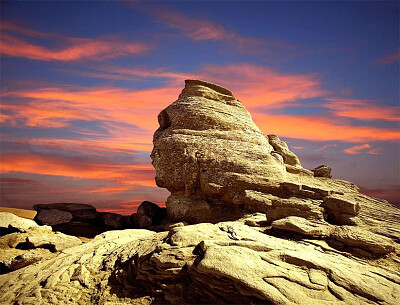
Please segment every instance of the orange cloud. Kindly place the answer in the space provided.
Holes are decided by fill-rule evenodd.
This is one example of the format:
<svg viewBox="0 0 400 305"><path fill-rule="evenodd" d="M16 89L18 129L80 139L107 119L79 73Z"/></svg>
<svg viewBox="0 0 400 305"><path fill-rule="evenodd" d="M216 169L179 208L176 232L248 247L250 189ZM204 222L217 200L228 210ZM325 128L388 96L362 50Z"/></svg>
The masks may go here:
<svg viewBox="0 0 400 305"><path fill-rule="evenodd" d="M64 37L60 35L43 33L33 30L25 29L7 22L2 30L2 34L0 38L0 51L2 55L26 58L35 60L50 61L71 61L87 59L92 60L100 60L122 56L131 55L139 55L148 52L151 46L142 42L133 42L123 41L119 39L110 37L93 39ZM56 40L64 46L60 48L50 48L41 46L27 41L16 36L3 32L16 31L20 34L37 37L47 38L54 41Z"/></svg>
<svg viewBox="0 0 400 305"><path fill-rule="evenodd" d="M154 178L155 172L151 164L132 164L92 163L85 160L77 160L49 154L29 153L8 153L1 156L2 160L0 167L1 173L20 172L48 175L65 176L70 177L90 179L97 179L118 182L122 182L125 184L138 185L155 186Z"/></svg>
<svg viewBox="0 0 400 305"><path fill-rule="evenodd" d="M154 78L167 80L168 87L176 88L177 95L182 86L184 79L192 78L205 80L217 83L231 89L239 99L243 100L247 107L260 106L272 106L276 107L285 102L293 102L300 99L314 98L326 95L330 92L322 88L321 82L317 74L291 74L279 72L271 68L242 63L233 65L215 65L207 64L197 71L190 73L181 73L171 72L163 68L155 69L148 68L143 69L120 67L97 67L92 69L102 72L101 73L93 72L71 71L74 73L91 77L96 77L110 79L129 79L132 77L142 79Z"/></svg>
<svg viewBox="0 0 400 305"><path fill-rule="evenodd" d="M368 126L336 125L332 120L320 117L304 116L278 115L268 115L257 113L251 115L256 123L265 134L277 134L283 137L296 138L315 141L340 141L349 142L382 141L398 141L400 138L400 131L397 129L379 128Z"/></svg>
<svg viewBox="0 0 400 305"><path fill-rule="evenodd" d="M400 121L400 112L399 107L393 106L376 105L371 102L373 101L356 99L336 98L327 98L326 100L331 102L322 106L333 110L336 116L352 118L369 121L370 120L378 120L378 119L390 121Z"/></svg>
<svg viewBox="0 0 400 305"><path fill-rule="evenodd" d="M347 154L358 154L367 149L368 149L372 148L370 144L363 144L361 145L357 145L344 150Z"/></svg>
<svg viewBox="0 0 400 305"><path fill-rule="evenodd" d="M382 65L388 65L396 62L400 60L400 47L395 53L391 54L388 55L381 58L377 60L378 63Z"/></svg>
<svg viewBox="0 0 400 305"><path fill-rule="evenodd" d="M266 67L249 64L239 64L235 65L205 65L198 74L205 79L213 81L232 89L236 96L243 102L246 107L263 106L267 106L282 107L284 102L292 102L301 99L320 97L329 93L327 90L322 89L321 82L316 74L292 74L282 73L270 68Z"/></svg>
<svg viewBox="0 0 400 305"><path fill-rule="evenodd" d="M121 88L77 88L44 88L36 90L20 91L9 92L2 94L3 97L22 98L34 99L26 104L9 104L3 103L0 108L13 112L12 119L21 121L25 126L56 128L68 126L70 122L75 120L96 121L106 121L130 124L153 131L158 128L157 117L160 110L176 99L180 91L180 88L167 87L141 90L134 91ZM7 124L7 116L5 119Z"/></svg>

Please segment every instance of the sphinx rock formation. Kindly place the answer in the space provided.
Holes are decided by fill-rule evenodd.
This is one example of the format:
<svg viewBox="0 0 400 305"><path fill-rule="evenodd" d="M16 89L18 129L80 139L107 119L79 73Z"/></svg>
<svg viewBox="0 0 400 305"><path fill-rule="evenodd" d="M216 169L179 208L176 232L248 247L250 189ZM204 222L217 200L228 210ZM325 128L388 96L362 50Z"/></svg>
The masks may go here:
<svg viewBox="0 0 400 305"><path fill-rule="evenodd" d="M190 79L178 99L159 114L160 128L155 132L152 156L157 184L172 192L167 201L167 218L158 226L166 229L159 232L140 229L104 232L88 242L61 251L48 259L35 262L30 258L31 265L0 276L0 304L253 304L303 305L365 304L396 305L400 298L400 211L388 202L361 194L356 186L346 181L331 179L330 167L322 166L311 171L303 168L295 154L275 135L265 136L253 122L250 115L230 91L214 84ZM148 204L136 215L145 226L157 220L152 216L165 213ZM0 238L0 244L10 244L10 240L19 240L20 236L5 237Z"/></svg>
<svg viewBox="0 0 400 305"><path fill-rule="evenodd" d="M265 136L253 122L250 114L229 90L214 84L197 80L186 80L186 85L178 99L159 114L158 118L160 126L154 135L154 148L151 155L156 172L156 182L158 186L166 188L172 193L166 204L169 219L175 221L185 221L189 223L210 222L232 219L245 212L259 212L266 213L268 222L290 216L298 216L308 219L327 221L332 224L351 225L361 221L363 215L359 216L360 206L366 204L364 212L368 218L379 218L381 213L376 214L375 208L368 205L369 199L358 192L358 188L350 182L330 178L330 168L324 165L311 171L303 168L298 158L278 136L274 135ZM390 235L391 230L387 227L375 230L384 231Z"/></svg>

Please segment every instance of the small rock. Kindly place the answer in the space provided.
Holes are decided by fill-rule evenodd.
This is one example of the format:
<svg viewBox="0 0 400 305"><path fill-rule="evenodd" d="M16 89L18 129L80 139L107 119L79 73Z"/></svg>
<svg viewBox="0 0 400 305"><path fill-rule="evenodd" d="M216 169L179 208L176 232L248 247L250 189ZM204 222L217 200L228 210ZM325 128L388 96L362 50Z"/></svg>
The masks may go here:
<svg viewBox="0 0 400 305"><path fill-rule="evenodd" d="M352 215L356 215L360 212L360 207L359 203L349 198L347 198L343 196L335 194L332 195L324 197L323 202L320 207L324 207L328 212L328 214L331 213L335 214L336 213L344 213Z"/></svg>
<svg viewBox="0 0 400 305"><path fill-rule="evenodd" d="M302 234L302 235L320 237L325 237L330 236L331 232L332 232L334 227L327 224L312 222L304 218L300 217L292 216L288 217L274 221L271 223L272 228L282 230L294 232Z"/></svg>
<svg viewBox="0 0 400 305"><path fill-rule="evenodd" d="M331 172L331 168L329 166L325 165L321 165L313 169L314 175L314 177L319 177L332 178Z"/></svg>
<svg viewBox="0 0 400 305"><path fill-rule="evenodd" d="M110 213L106 212L104 213L100 213L100 216L104 225L110 227L117 229L123 228L125 225L125 221L124 216L114 213Z"/></svg>
<svg viewBox="0 0 400 305"><path fill-rule="evenodd" d="M35 248L47 248L54 252L60 252L65 249L83 244L80 239L74 236L65 235L65 234L57 232L56 234L48 234L37 236L30 236L26 238L26 241L29 246Z"/></svg>

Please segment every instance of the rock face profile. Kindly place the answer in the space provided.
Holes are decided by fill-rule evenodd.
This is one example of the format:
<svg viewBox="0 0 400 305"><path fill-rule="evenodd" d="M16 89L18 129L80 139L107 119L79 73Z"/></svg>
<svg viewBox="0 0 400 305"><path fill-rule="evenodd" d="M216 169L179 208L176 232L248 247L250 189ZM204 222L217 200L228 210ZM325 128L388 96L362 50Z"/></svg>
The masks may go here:
<svg viewBox="0 0 400 305"><path fill-rule="evenodd" d="M349 182L331 178L331 168L323 164L312 171L302 167L299 159L278 136L263 134L254 123L249 113L230 91L217 85L197 80L188 80L178 99L159 114L159 128L154 135L154 148L151 155L156 172L156 184L172 192L166 203L166 211L150 203L144 203L132 219L142 228L152 228L158 230L130 229L105 232L82 244L77 241L69 249L55 245L50 256L38 260L36 253L28 254L20 253L3 262L8 272L0 276L0 304L276 304L280 305L309 304L365 304L396 305L400 298L400 210L385 201L361 194L356 186ZM20 245L39 246L46 243L33 233L29 233L13 233L1 237L0 244L9 247ZM55 237L51 235L47 239L55 244L62 236ZM115 217L107 216L110 223L119 223Z"/></svg>

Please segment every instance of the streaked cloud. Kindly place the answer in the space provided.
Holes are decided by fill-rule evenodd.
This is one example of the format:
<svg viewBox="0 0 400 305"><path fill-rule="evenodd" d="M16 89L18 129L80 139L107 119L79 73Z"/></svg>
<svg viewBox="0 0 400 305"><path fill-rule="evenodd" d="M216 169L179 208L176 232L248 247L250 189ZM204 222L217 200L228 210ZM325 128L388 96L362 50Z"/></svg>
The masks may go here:
<svg viewBox="0 0 400 305"><path fill-rule="evenodd" d="M309 116L283 115L268 115L257 113L252 115L254 120L264 133L270 133L277 134L283 137L296 138L315 141L336 141L351 142L380 141L398 141L400 137L400 131L396 128L380 128L369 126L357 126L349 124L337 124L335 119Z"/></svg>
<svg viewBox="0 0 400 305"><path fill-rule="evenodd" d="M28 179L13 178L9 178L3 177L5 178L0 178L0 184L20 185L40 185L43 184L37 181Z"/></svg>
<svg viewBox="0 0 400 305"><path fill-rule="evenodd" d="M150 164L133 164L122 164L106 162L101 163L92 161L85 159L76 159L69 157L54 154L50 154L26 152L27 153L11 153L1 154L2 161L0 168L2 173L22 172L36 174L61 176L90 179L98 179L108 181L123 181L124 184L131 185L138 185L155 186L154 178L155 174L154 167Z"/></svg>
<svg viewBox="0 0 400 305"><path fill-rule="evenodd" d="M378 146L379 147L373 147L369 144L361 144L363 145L359 145L353 146L344 150L345 153L350 154L358 154L363 153L373 155L379 155L383 151L382 147Z"/></svg>
<svg viewBox="0 0 400 305"><path fill-rule="evenodd" d="M100 37L94 39L69 37L56 34L44 33L31 29L27 29L9 22L2 22L2 33L0 39L0 50L2 55L16 57L45 61L65 61L88 60L101 60L123 56L132 55L140 55L148 52L151 48L150 44L137 41L125 41L116 36ZM26 38L21 38L14 33L26 36L40 37L47 40L52 44L57 44L57 47L47 47L40 45L36 42L31 42Z"/></svg>
<svg viewBox="0 0 400 305"><path fill-rule="evenodd" d="M290 54L285 54L285 56L293 56L295 52L299 47L286 41L278 39L259 39L238 34L234 29L230 29L220 23L200 17L192 15L186 15L170 8L163 6L147 8L143 5L130 5L134 8L144 11L155 19L155 21L163 25L168 28L175 29L185 36L194 41L221 41L226 43L232 48L242 53L249 54L257 53L267 55L274 59L284 57L283 52L290 51Z"/></svg>
<svg viewBox="0 0 400 305"><path fill-rule="evenodd" d="M329 149L330 148L336 147L338 145L336 144L328 144L324 145L315 151L317 152L321 152Z"/></svg>
<svg viewBox="0 0 400 305"><path fill-rule="evenodd" d="M389 65L399 61L400 59L400 47L397 51L391 54L385 56L378 59L377 62L382 65Z"/></svg>
<svg viewBox="0 0 400 305"><path fill-rule="evenodd" d="M336 116L343 117L352 118L360 120L368 121L375 120L382 120L391 121L395 122L400 121L400 108L396 106L379 105L369 100L354 99L344 98L327 98L328 103L323 106L332 110Z"/></svg>

